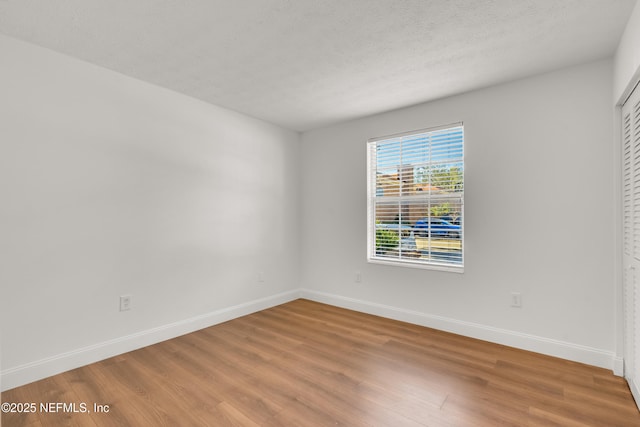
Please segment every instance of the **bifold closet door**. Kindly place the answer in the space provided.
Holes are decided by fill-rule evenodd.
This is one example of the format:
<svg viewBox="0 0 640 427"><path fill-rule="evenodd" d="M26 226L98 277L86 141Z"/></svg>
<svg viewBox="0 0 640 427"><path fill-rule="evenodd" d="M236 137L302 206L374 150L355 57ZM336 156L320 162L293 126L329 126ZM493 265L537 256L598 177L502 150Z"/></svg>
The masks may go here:
<svg viewBox="0 0 640 427"><path fill-rule="evenodd" d="M622 107L622 145L623 223L623 288L624 310L624 373L636 400L640 405L640 289L639 285L640 271L640 88L636 88Z"/></svg>

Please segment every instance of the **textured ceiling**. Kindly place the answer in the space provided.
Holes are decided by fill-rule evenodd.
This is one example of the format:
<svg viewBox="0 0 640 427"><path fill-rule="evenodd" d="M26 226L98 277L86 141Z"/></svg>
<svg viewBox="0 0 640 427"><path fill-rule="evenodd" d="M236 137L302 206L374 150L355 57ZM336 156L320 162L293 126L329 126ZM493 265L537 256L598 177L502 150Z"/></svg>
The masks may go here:
<svg viewBox="0 0 640 427"><path fill-rule="evenodd" d="M28 41L155 84L295 130L303 131L350 119L431 100L543 72L612 56L636 0L188 0L0 0L0 33Z"/></svg>

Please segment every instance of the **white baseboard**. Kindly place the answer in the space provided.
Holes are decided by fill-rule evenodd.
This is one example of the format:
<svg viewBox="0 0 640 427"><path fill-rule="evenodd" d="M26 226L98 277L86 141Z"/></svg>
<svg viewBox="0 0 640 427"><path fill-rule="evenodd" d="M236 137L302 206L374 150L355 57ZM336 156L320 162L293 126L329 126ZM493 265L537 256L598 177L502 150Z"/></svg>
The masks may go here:
<svg viewBox="0 0 640 427"><path fill-rule="evenodd" d="M612 369L613 373L617 376L624 377L624 358L620 356L616 355L614 355L613 360L613 365Z"/></svg>
<svg viewBox="0 0 640 427"><path fill-rule="evenodd" d="M187 319L85 347L1 371L0 376L1 391L5 391L19 386L111 357L189 333L239 317L300 298L298 289L286 292L225 308Z"/></svg>
<svg viewBox="0 0 640 427"><path fill-rule="evenodd" d="M332 294L305 289L300 289L300 297L336 306L428 327L457 334L508 346L613 370L616 375L622 375L622 358L608 351L566 342L483 325L385 305Z"/></svg>

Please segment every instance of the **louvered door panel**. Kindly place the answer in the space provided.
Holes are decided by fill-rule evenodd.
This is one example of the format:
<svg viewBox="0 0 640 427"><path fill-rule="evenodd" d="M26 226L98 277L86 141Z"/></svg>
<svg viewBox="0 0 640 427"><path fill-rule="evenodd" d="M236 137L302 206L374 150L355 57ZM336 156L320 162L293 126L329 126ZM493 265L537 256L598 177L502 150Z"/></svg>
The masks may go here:
<svg viewBox="0 0 640 427"><path fill-rule="evenodd" d="M634 391L637 391L640 385L640 329L639 324L640 318L640 285L634 268L634 274L632 275L633 281L632 295L629 296L632 300L630 314L630 323L631 321L630 331L633 335L631 347L632 349L632 362L630 368L631 374L630 376L634 384ZM636 395L636 401L638 401L638 396Z"/></svg>
<svg viewBox="0 0 640 427"><path fill-rule="evenodd" d="M625 255L631 255L632 245L632 190L633 186L632 175L632 156L631 133L631 115L627 114L623 119L623 207L623 242Z"/></svg>
<svg viewBox="0 0 640 427"><path fill-rule="evenodd" d="M633 282L634 284L634 270L631 266L624 269L623 282L624 316L624 337L625 343L634 343L635 338L634 336L636 328L633 328L633 319L635 318L634 307ZM625 372L633 372L636 366L635 359L635 348L631 345L625 345L624 352L625 368Z"/></svg>
<svg viewBox="0 0 640 427"><path fill-rule="evenodd" d="M629 126L628 133L631 140L632 150L632 181L632 194L633 228L632 232L633 238L633 255L636 260L640 261L640 102L636 105L633 105L628 114L623 116L629 118Z"/></svg>
<svg viewBox="0 0 640 427"><path fill-rule="evenodd" d="M624 351L624 370L626 378L637 402L640 402L640 282L638 277L640 270L640 89L636 89L624 105L622 109L622 187L623 265Z"/></svg>

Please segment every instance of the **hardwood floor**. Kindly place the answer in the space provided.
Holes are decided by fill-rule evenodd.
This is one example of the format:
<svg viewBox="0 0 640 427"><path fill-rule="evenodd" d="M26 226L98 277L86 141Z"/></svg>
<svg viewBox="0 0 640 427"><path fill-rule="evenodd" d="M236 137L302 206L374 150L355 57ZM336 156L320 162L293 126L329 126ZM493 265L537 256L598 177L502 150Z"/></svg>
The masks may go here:
<svg viewBox="0 0 640 427"><path fill-rule="evenodd" d="M58 375L2 393L2 402L37 403L36 413L2 415L2 426L320 426L335 425L358 426L640 426L640 415L625 381L606 370L304 300L292 302ZM41 411L40 404L49 402L76 403L77 413ZM94 412L94 403L108 407L108 412ZM81 404L86 404L87 413L83 413Z"/></svg>

